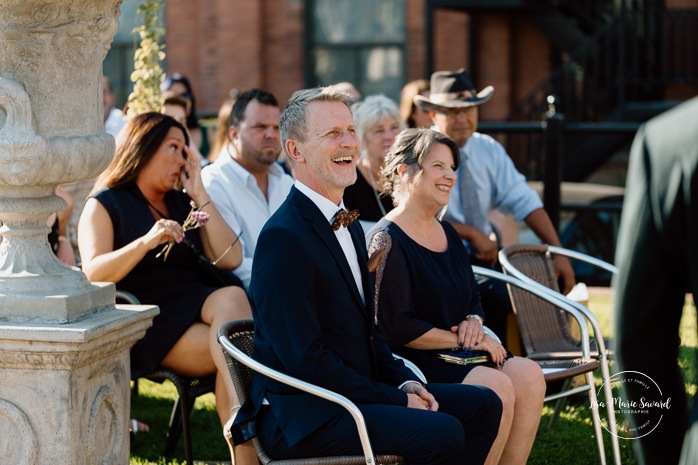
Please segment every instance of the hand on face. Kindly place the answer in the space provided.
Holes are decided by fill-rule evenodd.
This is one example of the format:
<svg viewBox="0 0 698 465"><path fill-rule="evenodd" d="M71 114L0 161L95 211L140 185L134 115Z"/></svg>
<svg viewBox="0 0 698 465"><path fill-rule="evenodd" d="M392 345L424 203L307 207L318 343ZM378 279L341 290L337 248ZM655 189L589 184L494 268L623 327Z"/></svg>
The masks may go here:
<svg viewBox="0 0 698 465"><path fill-rule="evenodd" d="M189 147L184 147L184 152L186 155L183 168L180 174L180 180L181 184L186 190L188 195L199 205L199 198L206 194L201 177L201 161L197 154L193 153Z"/></svg>

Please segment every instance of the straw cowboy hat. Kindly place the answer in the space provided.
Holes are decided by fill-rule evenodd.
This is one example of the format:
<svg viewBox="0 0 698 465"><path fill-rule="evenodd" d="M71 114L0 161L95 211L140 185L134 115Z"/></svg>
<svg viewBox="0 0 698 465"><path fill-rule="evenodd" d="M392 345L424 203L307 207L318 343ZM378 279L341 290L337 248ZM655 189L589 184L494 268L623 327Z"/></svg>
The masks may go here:
<svg viewBox="0 0 698 465"><path fill-rule="evenodd" d="M430 96L426 97L419 95L414 96L414 103L425 110L431 110L450 109L475 106L479 105L485 102L492 96L494 89L492 86L488 86L478 93L469 74L463 69L455 71L439 71L432 74L430 82Z"/></svg>

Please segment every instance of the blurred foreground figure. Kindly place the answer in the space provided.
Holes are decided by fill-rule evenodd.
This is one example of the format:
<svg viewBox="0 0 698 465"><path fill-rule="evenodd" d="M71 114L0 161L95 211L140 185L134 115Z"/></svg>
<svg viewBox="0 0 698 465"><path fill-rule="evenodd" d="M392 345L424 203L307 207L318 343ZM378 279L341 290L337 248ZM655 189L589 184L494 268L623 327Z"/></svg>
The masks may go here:
<svg viewBox="0 0 698 465"><path fill-rule="evenodd" d="M638 132L631 150L626 196L624 205L616 259L620 272L614 284L616 291L616 337L619 371L636 371L653 380L661 392L661 400L670 402L642 410L631 410L629 427L638 432L634 447L640 464L666 464L671 463L694 464L698 462L698 406L694 403L689 421L684 381L677 360L681 343L678 333L686 293L691 292L695 297L698 285L698 205L694 197L698 196L696 173L698 162L698 97L649 121ZM641 383L625 382L622 400L639 402L648 398L648 388ZM656 428L643 435L642 428Z"/></svg>

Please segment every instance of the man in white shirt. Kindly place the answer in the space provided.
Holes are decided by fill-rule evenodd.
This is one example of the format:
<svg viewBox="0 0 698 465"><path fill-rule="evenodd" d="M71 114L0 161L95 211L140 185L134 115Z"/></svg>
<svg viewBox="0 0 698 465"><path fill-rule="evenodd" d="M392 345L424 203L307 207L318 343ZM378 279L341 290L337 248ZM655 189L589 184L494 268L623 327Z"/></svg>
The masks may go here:
<svg viewBox="0 0 698 465"><path fill-rule="evenodd" d="M110 83L108 77L104 76L102 77L103 93L104 126L105 127L105 131L115 137L115 138L126 123L124 116L121 110L115 108L116 98L114 94Z"/></svg>
<svg viewBox="0 0 698 465"><path fill-rule="evenodd" d="M229 133L231 142L223 148L215 162L202 171L203 182L213 202L231 228L240 235L244 254L243 263L233 272L242 280L245 287L249 286L254 252L261 229L269 218L285 200L293 184L293 178L284 172L277 160L281 152L279 129L280 108L277 100L271 93L258 89L251 89L239 95L231 111Z"/></svg>

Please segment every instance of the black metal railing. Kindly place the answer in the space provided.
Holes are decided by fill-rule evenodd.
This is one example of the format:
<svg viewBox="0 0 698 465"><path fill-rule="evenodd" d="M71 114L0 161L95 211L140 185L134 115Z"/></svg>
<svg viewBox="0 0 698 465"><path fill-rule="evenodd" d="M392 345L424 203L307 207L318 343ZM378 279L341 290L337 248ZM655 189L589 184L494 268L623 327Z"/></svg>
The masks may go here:
<svg viewBox="0 0 698 465"><path fill-rule="evenodd" d="M552 93L559 95L563 104L557 106L568 121L587 122L621 121L634 115L639 121L652 116L650 103L665 101L668 86L684 84L698 85L698 9L664 9L661 3L654 0L623 0L618 3L613 15L600 25L588 40L564 58L562 63L512 108L508 121L537 121L547 110L546 96ZM507 136L507 144L512 157L523 172L529 177L540 178L542 169L539 154L544 142L540 133L518 133ZM592 8L595 2L563 2L562 6ZM606 7L593 17L597 20L610 16L609 2L602 2ZM632 113L643 101L646 108L644 112Z"/></svg>
<svg viewBox="0 0 698 465"><path fill-rule="evenodd" d="M574 134L579 135L599 135L616 134L625 135L630 141L642 123L632 122L603 122L585 123L569 121L558 109L559 102L553 95L546 98L548 108L544 116L540 121L520 122L481 122L478 127L479 132L491 134L499 134L507 136L518 134L525 135L537 135L543 142L536 157L542 163L541 177L537 178L543 180L543 199L544 207L556 228L559 229L560 221L560 211L564 208L561 204L561 189L565 139ZM525 174L520 164L516 167ZM505 143L508 151L509 146Z"/></svg>

